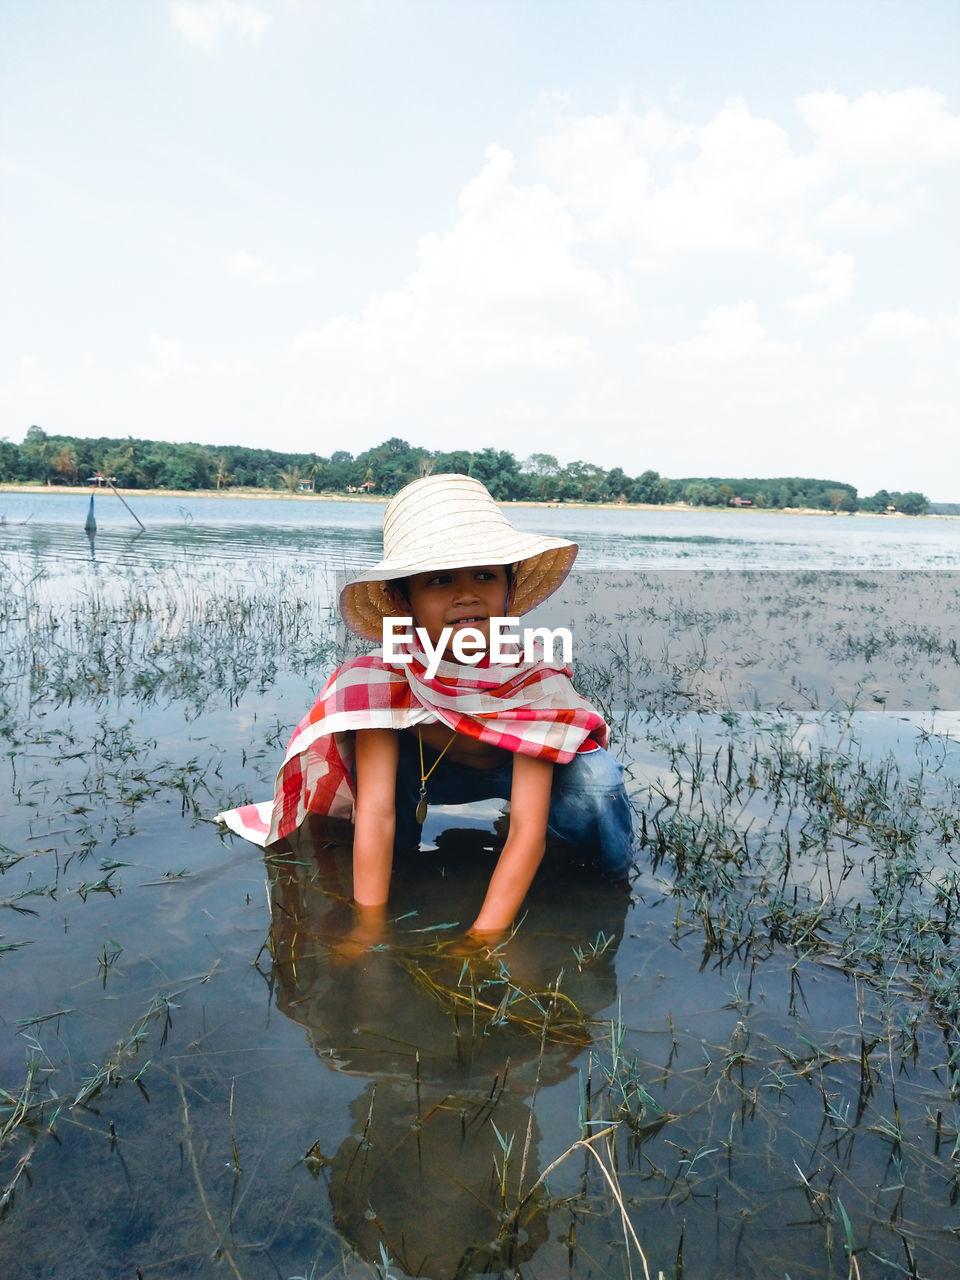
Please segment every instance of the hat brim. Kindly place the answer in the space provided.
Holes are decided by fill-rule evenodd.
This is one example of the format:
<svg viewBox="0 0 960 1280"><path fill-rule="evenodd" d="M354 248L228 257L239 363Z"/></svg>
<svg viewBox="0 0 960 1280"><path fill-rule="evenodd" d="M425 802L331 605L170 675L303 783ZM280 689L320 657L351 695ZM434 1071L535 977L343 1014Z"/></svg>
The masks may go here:
<svg viewBox="0 0 960 1280"><path fill-rule="evenodd" d="M384 617L403 616L389 584L419 573L484 565L516 565L509 604L511 616L519 616L528 612L553 594L569 574L579 549L577 544L564 539L524 534L509 528L504 538L496 543L486 534L482 546L459 546L455 555L435 558L428 563L400 563L387 559L358 575L345 585L339 596L340 612L348 628L358 636L377 642L382 640Z"/></svg>

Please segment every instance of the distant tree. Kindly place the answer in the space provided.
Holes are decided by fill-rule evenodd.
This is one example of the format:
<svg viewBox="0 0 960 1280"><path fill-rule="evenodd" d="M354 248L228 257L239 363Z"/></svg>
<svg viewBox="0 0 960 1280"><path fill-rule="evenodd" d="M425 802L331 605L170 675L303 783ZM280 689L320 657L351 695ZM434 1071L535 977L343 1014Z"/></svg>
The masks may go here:
<svg viewBox="0 0 960 1280"><path fill-rule="evenodd" d="M23 478L46 484L49 478L50 442L45 432L38 425L33 425L28 429L23 443L20 447L20 459Z"/></svg>
<svg viewBox="0 0 960 1280"><path fill-rule="evenodd" d="M0 441L0 481L7 482L18 479L19 447L5 438Z"/></svg>
<svg viewBox="0 0 960 1280"><path fill-rule="evenodd" d="M216 487L218 491L225 485L228 484L234 480L234 476L227 471L227 457L222 453L216 460Z"/></svg>
<svg viewBox="0 0 960 1280"><path fill-rule="evenodd" d="M186 487L193 489L211 489L215 487L215 464L212 450L196 445L188 445L178 454L191 478Z"/></svg>
<svg viewBox="0 0 960 1280"><path fill-rule="evenodd" d="M98 468L105 476L112 477L118 486L130 488L138 486L139 480L136 466L134 460L134 443L131 439L130 443L118 443L116 447L108 450L102 454L100 464Z"/></svg>
<svg viewBox="0 0 960 1280"><path fill-rule="evenodd" d="M189 460L184 456L174 454L165 460L154 482L158 487L175 490L191 490L195 488L195 471Z"/></svg>
<svg viewBox="0 0 960 1280"><path fill-rule="evenodd" d="M473 459L473 454L465 450L454 450L456 451L438 452L434 454L434 474L453 474L470 475Z"/></svg>
<svg viewBox="0 0 960 1280"><path fill-rule="evenodd" d="M735 490L729 483L722 483L717 486L716 493L716 497L719 505L727 506L731 505L736 494Z"/></svg>
<svg viewBox="0 0 960 1280"><path fill-rule="evenodd" d="M925 514L929 509L929 501L922 493L911 491L909 492L895 492L892 496L894 504L898 510L904 514L913 515Z"/></svg>
<svg viewBox="0 0 960 1280"><path fill-rule="evenodd" d="M885 512L892 502L890 493L885 488L877 491L874 495L864 497L861 501L860 507L864 512L871 513L880 513Z"/></svg>
<svg viewBox="0 0 960 1280"><path fill-rule="evenodd" d="M518 464L514 455L508 451L499 451L489 447L474 454L471 474L481 481L498 501L506 501L523 496L524 492Z"/></svg>
<svg viewBox="0 0 960 1280"><path fill-rule="evenodd" d="M169 454L161 444L149 448L141 457L139 467L145 486L153 488L169 487L166 472L169 461Z"/></svg>
<svg viewBox="0 0 960 1280"><path fill-rule="evenodd" d="M325 477L327 487L332 490L344 490L360 481L356 474L356 465L352 454L344 450L337 450L332 453L326 468Z"/></svg>
<svg viewBox="0 0 960 1280"><path fill-rule="evenodd" d="M631 502L647 504L661 504L671 500L671 486L669 481L661 477L657 471L648 469L632 482L628 495Z"/></svg>
<svg viewBox="0 0 960 1280"><path fill-rule="evenodd" d="M684 500L694 506L711 506L717 504L717 492L713 485L699 481L695 481L688 484L684 490Z"/></svg>
<svg viewBox="0 0 960 1280"><path fill-rule="evenodd" d="M406 441L397 437L392 437L380 445L360 455L357 461L372 469L372 478L380 493L391 494L418 477L420 473L420 459L429 456L429 452L421 448L414 448Z"/></svg>
<svg viewBox="0 0 960 1280"><path fill-rule="evenodd" d="M521 471L537 476L556 476L560 470L560 465L557 458L551 454L538 452L530 455L521 465Z"/></svg>
<svg viewBox="0 0 960 1280"><path fill-rule="evenodd" d="M525 482L526 490L525 496L544 501L556 500L562 490L561 469L558 459L553 455L541 452L529 455L520 465L519 471Z"/></svg>
<svg viewBox="0 0 960 1280"><path fill-rule="evenodd" d="M72 484L76 482L78 474L78 460L76 447L70 444L63 444L51 460L53 467L64 480Z"/></svg>
<svg viewBox="0 0 960 1280"><path fill-rule="evenodd" d="M620 466L607 471L605 478L605 487L608 498L614 501L627 498L631 482Z"/></svg>
<svg viewBox="0 0 960 1280"><path fill-rule="evenodd" d="M563 472L563 497L589 501L599 501L606 495L606 476L602 468L597 465L579 460L569 462Z"/></svg>
<svg viewBox="0 0 960 1280"><path fill-rule="evenodd" d="M585 463L582 467L580 479L580 497L585 501L595 502L605 500L608 495L606 484L606 474L599 465L591 463Z"/></svg>
<svg viewBox="0 0 960 1280"><path fill-rule="evenodd" d="M190 490L219 489L232 482L262 488L296 488L308 480L315 489L321 475L326 489L345 489L373 479L379 493L390 494L424 473L456 472L474 475L502 502L533 496L549 500L565 497L593 502L625 493L632 502L653 503L682 500L698 505L717 505L737 495L761 507L811 506L826 510L885 511L889 506L908 515L929 512L930 502L923 493L881 490L860 500L855 487L837 480L790 477L757 478L691 477L670 480L649 469L633 480L618 467L605 471L595 464L577 459L562 468L553 454L533 453L520 465L512 452L487 447L479 451L458 450L430 452L395 436L356 457L345 450L335 450L327 460L316 455L241 446L219 447L128 438L49 436L34 423L19 446L0 439L0 479L17 482L86 477L100 470L115 477L123 487L152 486Z"/></svg>

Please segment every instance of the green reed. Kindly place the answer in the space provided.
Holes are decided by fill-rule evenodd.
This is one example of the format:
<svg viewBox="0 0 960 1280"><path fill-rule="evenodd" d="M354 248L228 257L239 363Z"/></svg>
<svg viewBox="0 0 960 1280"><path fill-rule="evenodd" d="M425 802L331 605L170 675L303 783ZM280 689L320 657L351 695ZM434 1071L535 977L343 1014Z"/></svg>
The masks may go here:
<svg viewBox="0 0 960 1280"><path fill-rule="evenodd" d="M584 1274L598 1258L597 1221L641 1246L655 1274L695 1277L704 1266L704 1220L722 1234L760 1242L772 1184L814 1252L770 1256L769 1267L791 1276L939 1273L955 1242L941 1222L960 1200L960 981L956 945L960 916L960 801L954 741L922 728L907 751L875 748L871 720L914 706L949 706L957 657L946 590L933 582L928 622L893 622L881 588L866 579L836 605L838 626L819 628L807 615L824 589L816 574L789 591L764 587L733 605L651 580L646 597L602 609L584 599L577 686L604 709L629 776L642 852L630 925L643 940L628 956L621 983L660 993L650 1013L589 1022L574 1001L516 978L504 953L466 969L428 938L402 955L410 974L459 1025L480 1037L547 1035L541 1050L581 1052L567 1095L567 1131L554 1136L565 1157L517 1186L523 1130L490 1133L507 1218L535 1185L553 1225L569 1214L563 1249L572 1274ZM185 898L201 877L181 836L218 809L269 783L287 732L301 710L271 700L281 687L303 688L332 667L337 650L328 606L299 574L266 574L242 589L211 576L161 573L157 583L134 573L62 605L47 597L45 578L28 567L1 579L0 739L19 826L0 849L1 961L24 963L44 924L100 909L121 912L124 897L153 884ZM178 988L154 978L135 1019L105 1028L101 1049L78 1069L55 1050L57 1028L80 1016L71 1004L38 1000L20 1029L23 1071L0 1095L0 1143L10 1155L1 1181L6 1209L34 1171L38 1149L97 1108L116 1115L126 1092L167 1098L211 1239L220 1247L234 1210L218 1205L197 1134L189 1071L207 1072L222 1094L222 1165L247 1189L257 1170L231 1083L190 1041L177 1047L184 1102L165 1088L174 1079L169 1041ZM135 949L130 931L108 924L88 946L89 977L119 990ZM585 978L614 957L607 933L570 941L570 970ZM182 840L146 865L138 841L159 815ZM804 1016L832 983L846 994L849 1016L834 1023ZM672 1002L702 982L705 1026L681 1023ZM229 715L253 702L257 713L237 732ZM604 1252L593 1274L623 1274ZM225 1265L243 1270L244 1256L230 1244ZM654 938L655 965L636 958ZM244 941L251 964L263 935Z"/></svg>

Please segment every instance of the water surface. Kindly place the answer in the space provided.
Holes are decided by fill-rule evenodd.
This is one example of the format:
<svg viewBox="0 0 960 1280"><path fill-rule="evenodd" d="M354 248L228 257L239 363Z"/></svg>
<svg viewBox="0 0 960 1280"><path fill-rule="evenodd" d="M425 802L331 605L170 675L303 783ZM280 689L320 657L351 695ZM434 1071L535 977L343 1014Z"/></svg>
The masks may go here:
<svg viewBox="0 0 960 1280"><path fill-rule="evenodd" d="M653 1276L847 1277L847 1230L862 1276L949 1275L959 1188L955 931L960 914L956 616L957 522L512 508L519 526L577 537L585 575L571 579L562 607L577 614L578 685L606 714L630 779L643 846L629 896L554 861L539 876L517 935L500 954L464 959L456 940L481 898L504 831L499 804L429 813L422 855L398 870L387 938L371 948L352 935L348 848L337 831L312 829L274 858L219 832L209 817L229 804L268 795L289 732L338 658L330 600L336 573L379 557L379 504L130 498L148 528L141 534L115 498L98 494L96 539L83 535L84 497L0 495L0 662L0 948L0 1084L5 1090L0 1249L4 1277L181 1276L627 1276L630 1242L601 1165L615 1178Z"/></svg>
<svg viewBox="0 0 960 1280"><path fill-rule="evenodd" d="M383 504L373 502L195 497L183 498L125 495L146 528L143 533L115 495L96 494L97 535L92 553L87 541L74 535L83 528L89 499L81 494L2 494L0 504L7 526L0 526L0 549L29 551L72 561L94 554L101 563L143 564L203 553L244 564L313 560L341 571L373 564L380 556ZM521 529L570 538L580 544L579 568L654 568L911 569L960 567L960 520L937 518L798 516L772 512L623 510L576 507L545 508L506 504L508 516Z"/></svg>

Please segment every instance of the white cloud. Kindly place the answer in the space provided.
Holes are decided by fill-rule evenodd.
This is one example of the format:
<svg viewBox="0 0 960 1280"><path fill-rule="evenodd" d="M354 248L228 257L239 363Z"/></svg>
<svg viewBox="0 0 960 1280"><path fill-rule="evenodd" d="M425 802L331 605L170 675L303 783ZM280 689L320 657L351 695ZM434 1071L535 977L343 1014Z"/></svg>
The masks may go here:
<svg viewBox="0 0 960 1280"><path fill-rule="evenodd" d="M536 104L530 115L534 116L542 110L554 110L558 108L566 108L572 105L572 96L557 89L540 90Z"/></svg>
<svg viewBox="0 0 960 1280"><path fill-rule="evenodd" d="M339 316L320 329L303 331L292 342L293 355L311 360L322 357L342 369L341 361L375 368L380 377L390 368L401 368L411 375L421 374L433 378L470 370L523 369L555 370L591 359L591 340L584 334L545 333L486 323L467 324L463 316L444 329L442 312L435 312L400 291L376 296L365 309L359 321Z"/></svg>
<svg viewBox="0 0 960 1280"><path fill-rule="evenodd" d="M949 163L960 158L960 116L949 114L946 95L919 86L899 91L867 92L853 102L837 91L808 94L797 100L798 113L815 136L817 150L834 163L856 168L871 167L885 170L914 169L922 165Z"/></svg>
<svg viewBox="0 0 960 1280"><path fill-rule="evenodd" d="M704 317L699 335L672 343L644 342L639 344L639 351L651 360L655 367L675 374L691 372L698 366L724 365L789 353L794 348L770 338L760 320L756 304L751 300L734 305L715 308Z"/></svg>
<svg viewBox="0 0 960 1280"><path fill-rule="evenodd" d="M580 237L574 217L564 208L563 201L544 184L519 185L511 181L516 158L501 147L490 145L480 172L464 186L459 199L459 216L449 233L428 232L419 241L416 267L402 288L373 295L359 319L339 315L317 330L301 333L293 344L294 355L370 364L424 370L431 378L469 369L554 369L591 359L590 322L620 312L626 304L622 287L582 261L576 253Z"/></svg>
<svg viewBox="0 0 960 1280"><path fill-rule="evenodd" d="M812 278L815 288L801 294L792 295L785 300L784 308L801 318L806 318L846 300L851 296L856 272L854 259L849 253L833 252L822 265L812 270Z"/></svg>
<svg viewBox="0 0 960 1280"><path fill-rule="evenodd" d="M135 383L162 422L196 421L201 403L208 421L229 421L231 434L260 406L263 422L280 418L321 453L343 446L356 452L394 433L434 449L474 439L524 456L537 449L637 471L652 465L665 474L800 473L813 455L834 457L834 472L871 492L889 481L883 433L906 419L933 440L950 394L942 390L960 311L943 317L942 292L925 291L930 275L913 267L922 239L898 235L896 258L889 257L883 236L918 225L931 207L913 194L928 175L892 193L811 142L803 154L780 123L755 115L743 102L731 102L705 122L620 107L606 115L573 116L569 104L553 102L554 115L531 170L524 156L492 144L459 195L456 216L419 236L412 269L372 287L362 307L318 312L277 357L255 351L250 362L211 359L195 331L182 329L182 348L160 317ZM252 287L302 283L307 274L244 248L221 258L222 273ZM881 344L911 338L910 383L896 362L876 357ZM292 302L323 307L323 296L304 294ZM855 295L855 287L875 301L873 317ZM898 271L888 289L882 272L894 260ZM818 320L830 312L830 326L790 322Z"/></svg>
<svg viewBox="0 0 960 1280"><path fill-rule="evenodd" d="M690 131L654 109L640 118L622 108L612 115L581 117L566 121L544 143L540 151L540 161L571 207L587 216L589 233L602 237L627 231L641 215L652 185L647 152L674 151L688 139Z"/></svg>
<svg viewBox="0 0 960 1280"><path fill-rule="evenodd" d="M676 121L656 108L638 117L623 107L608 116L561 120L540 150L541 163L572 207L585 214L585 232L599 239L622 235L630 243L635 263L650 265L654 258L697 250L749 250L771 245L830 174L820 158L795 154L786 131L773 121L753 115L744 100L732 99L706 124Z"/></svg>
<svg viewBox="0 0 960 1280"><path fill-rule="evenodd" d="M858 233L883 233L904 225L909 221L909 210L903 203L878 203L866 198L858 192L845 192L824 208L816 218L817 228L830 232L834 231Z"/></svg>
<svg viewBox="0 0 960 1280"><path fill-rule="evenodd" d="M616 290L604 277L577 257L576 248L581 236L575 220L557 194L544 184L516 185L510 180L516 163L513 154L494 144L485 148L485 163L477 176L465 185L459 199L460 218L446 235L429 233L420 240L418 269L410 281L414 294L441 297L450 310L481 309L488 303L533 304L549 313L550 306L564 299L597 308L617 305Z"/></svg>
<svg viewBox="0 0 960 1280"><path fill-rule="evenodd" d="M640 462L677 475L700 468L801 470L811 452L837 450L837 465L856 482L863 463L863 432L874 438L908 395L889 368L876 369L872 341L920 331L925 294L908 292L906 313L882 312L871 322L854 295L861 272L866 290L876 291L883 236L913 223L928 208L910 188L884 192L818 143L801 152L784 127L734 100L704 123L621 106L607 115L576 116L561 102L536 155L540 176L528 177L514 153L491 144L475 177L463 186L454 223L420 237L414 269L398 286L372 293L362 311L322 320L291 343L290 416L314 414L381 437L385 420L431 447L469 436L524 454L551 436L557 456L593 458L610 466L611 449L627 470ZM944 342L917 374L917 397L935 383ZM832 312L827 338L811 323L778 334L774 320L815 320ZM254 274L246 258L233 268Z"/></svg>
<svg viewBox="0 0 960 1280"><path fill-rule="evenodd" d="M169 11L173 26L187 42L204 49L210 49L223 36L233 34L257 44L272 22L272 15L251 0L170 0Z"/></svg>
<svg viewBox="0 0 960 1280"><path fill-rule="evenodd" d="M960 116L950 115L944 95L918 87L900 92L867 93L853 100L833 91L798 98L797 111L814 134L813 144L800 149L780 123L753 113L743 99L731 99L713 118L700 122L675 118L657 108L638 115L623 105L607 115L576 116L560 113L537 155L552 185L576 217L586 243L619 255L635 269L665 273L693 254L708 255L714 265L733 255L769 255L757 261L765 275L778 266L791 273L800 265L809 276L810 287L794 292L784 303L794 315L811 317L852 297L855 275L854 258L830 241L842 234L846 251L851 236L884 234L910 224L928 199L921 184L926 170L960 157Z"/></svg>
<svg viewBox="0 0 960 1280"><path fill-rule="evenodd" d="M925 317L917 314L907 307L901 309L876 312L870 319L866 327L865 334L866 338L879 338L884 339L909 337L922 333L928 333L932 327L930 321Z"/></svg>
<svg viewBox="0 0 960 1280"><path fill-rule="evenodd" d="M448 231L430 231L418 240L416 267L401 286L374 293L359 315L339 315L300 333L290 348L301 364L319 362L341 381L373 375L394 386L479 370L552 371L607 364L606 343L622 344L631 332L655 331L657 305L646 303L646 288L608 268L610 263L665 269L697 252L715 264L728 255L763 280L767 304L807 321L852 300L858 265L852 253L829 244L832 234L867 230L877 236L908 223L917 206L913 196L876 199L844 167L842 155L850 139L900 119L938 124L939 138L924 154L935 159L951 147L952 125L941 96L919 90L850 100L836 94L807 95L798 105L817 137L812 149L800 153L781 124L753 113L744 100L733 99L705 123L675 118L657 107L639 115L623 105L606 115L574 116L563 97L553 94L539 104L557 113L536 155L546 181L517 180L517 157L499 145L487 146L482 167L460 192L458 217ZM703 320L699 333L672 343L631 339L633 348L676 369L778 359L795 348L766 333L756 302L725 303L721 294ZM244 252L229 260L230 271L249 280L271 281L277 269ZM672 329L684 323L688 303L678 297L668 304ZM797 289L797 271L810 283Z"/></svg>
<svg viewBox="0 0 960 1280"><path fill-rule="evenodd" d="M259 283L271 283L275 278L275 270L263 260L245 251L239 251L225 260L224 265L227 271L232 275Z"/></svg>
<svg viewBox="0 0 960 1280"><path fill-rule="evenodd" d="M171 397L175 400L181 396L189 400L199 395L217 399L228 393L242 392L256 378L258 371L252 363L239 357L213 358L195 355L187 356L180 341L154 332L150 334L147 343L150 355L150 363L134 369L133 378L136 383L150 387L152 396ZM154 405L165 403L161 397Z"/></svg>
<svg viewBox="0 0 960 1280"><path fill-rule="evenodd" d="M312 271L308 268L295 267L281 268L246 251L240 251L224 259L224 268L231 275L258 285L294 284L306 282L312 275Z"/></svg>
<svg viewBox="0 0 960 1280"><path fill-rule="evenodd" d="M149 337L149 345L153 361L154 372L161 374L166 374L174 370L184 368L185 366L181 345L178 340L162 338L158 333L152 333Z"/></svg>
<svg viewBox="0 0 960 1280"><path fill-rule="evenodd" d="M871 316L864 331L864 337L884 339L913 338L920 334L932 334L938 331L949 333L952 317L946 316L936 321L928 320L927 316L918 315L908 307L902 307L895 311L877 311Z"/></svg>

